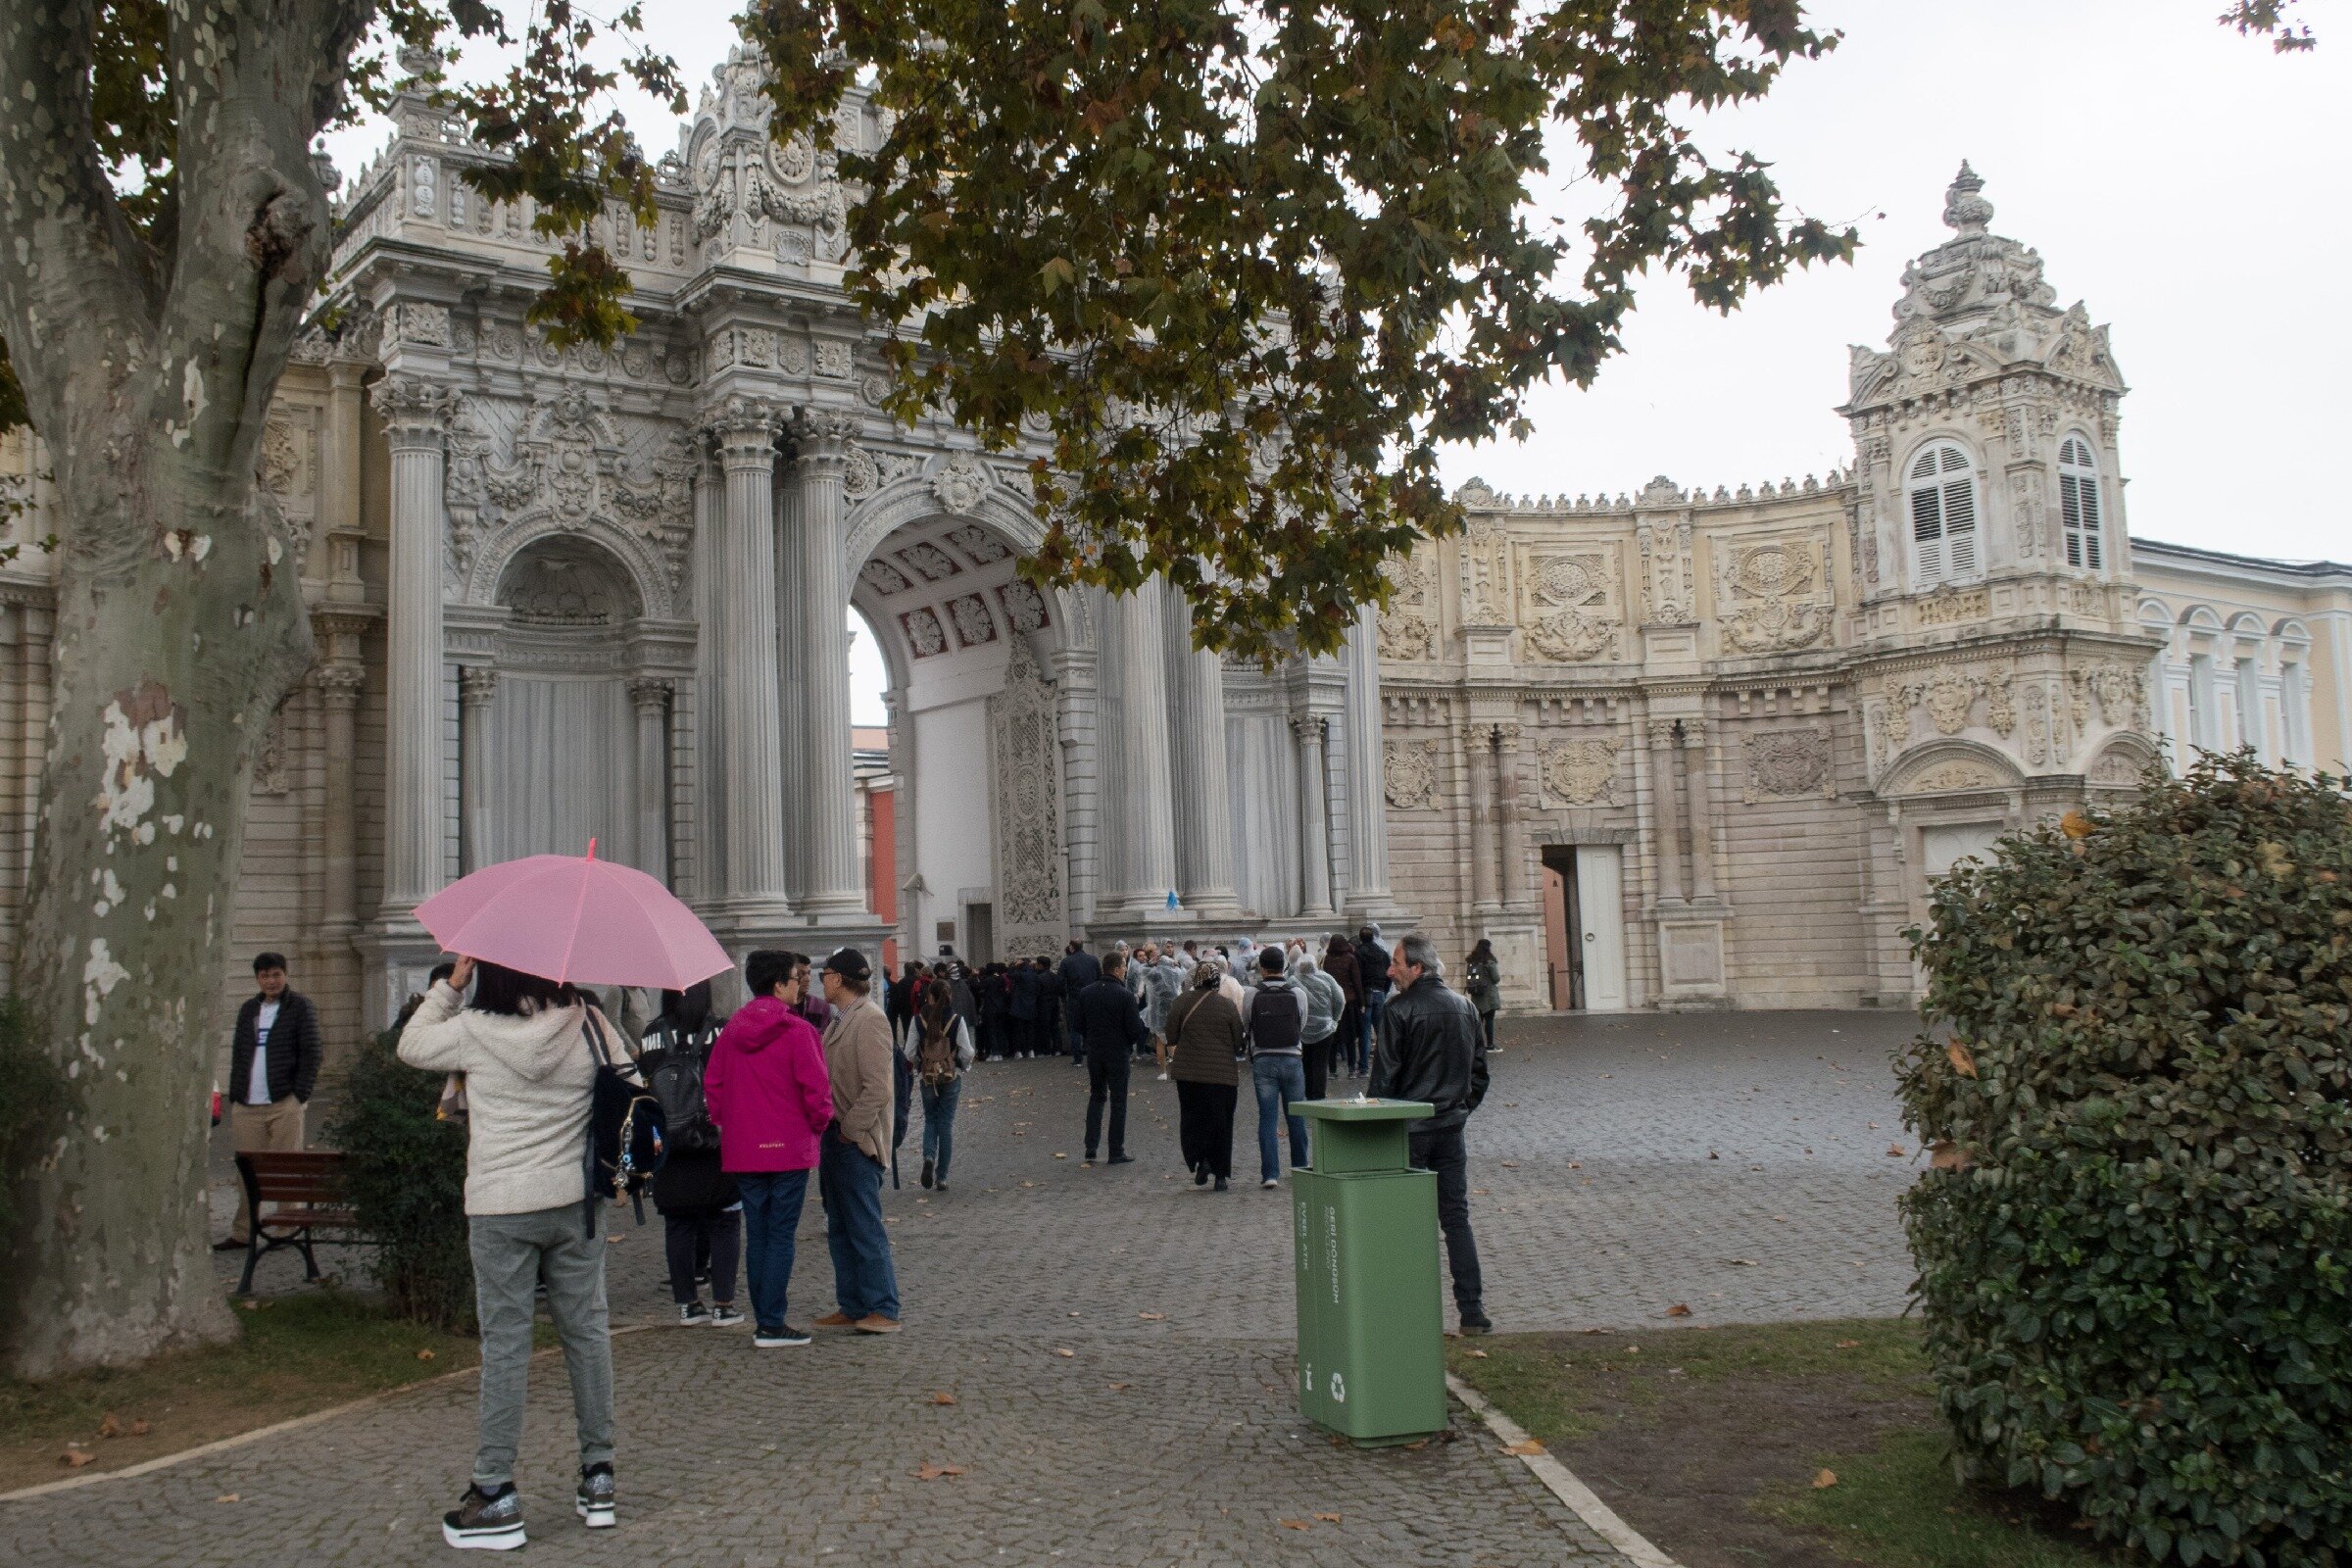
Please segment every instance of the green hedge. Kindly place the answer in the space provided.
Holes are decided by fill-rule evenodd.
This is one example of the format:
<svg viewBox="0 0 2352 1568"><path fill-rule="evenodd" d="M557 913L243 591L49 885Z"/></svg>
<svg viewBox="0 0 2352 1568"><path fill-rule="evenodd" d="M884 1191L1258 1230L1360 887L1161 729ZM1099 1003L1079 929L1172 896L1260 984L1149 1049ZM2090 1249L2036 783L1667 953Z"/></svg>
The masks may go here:
<svg viewBox="0 0 2352 1568"><path fill-rule="evenodd" d="M1937 1161L1903 1201L1934 1373L1966 1476L2066 1499L2102 1542L2126 1544L2158 1562L2326 1565L2352 1562L2352 817L2338 780L2306 780L2265 769L2243 755L2205 759L2180 781L2151 773L2136 804L2108 815L2076 814L2003 841L1993 864L1964 863L1935 888L1928 927L1909 933L1929 975L1926 1034L1900 1063L1907 1116Z"/></svg>
<svg viewBox="0 0 2352 1568"><path fill-rule="evenodd" d="M462 1127L436 1119L435 1110L444 1076L408 1067L395 1056L396 1031L388 1031L362 1047L350 1070L343 1105L327 1136L346 1155L346 1189L364 1229L385 1243L374 1253L374 1274L396 1314L459 1334L474 1330L474 1296L464 1202L467 1136Z"/></svg>
<svg viewBox="0 0 2352 1568"><path fill-rule="evenodd" d="M69 1084L65 1074L33 1036L26 1007L20 998L0 996L0 1251L16 1234L23 1195L53 1140L69 1102Z"/></svg>

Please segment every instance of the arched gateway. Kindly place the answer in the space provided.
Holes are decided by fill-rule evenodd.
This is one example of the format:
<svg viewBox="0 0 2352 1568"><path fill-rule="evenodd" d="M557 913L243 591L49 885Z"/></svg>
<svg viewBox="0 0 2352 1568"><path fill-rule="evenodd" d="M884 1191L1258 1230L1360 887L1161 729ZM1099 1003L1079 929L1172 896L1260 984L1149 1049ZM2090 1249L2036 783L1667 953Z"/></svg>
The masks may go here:
<svg viewBox="0 0 2352 1568"><path fill-rule="evenodd" d="M547 255L524 211L467 191L459 171L485 156L414 90L398 100L395 142L356 181L343 210L336 300L287 378L265 474L297 521L320 617L322 676L280 716L286 746L328 772L326 836L348 835L351 869L276 899L268 868L249 878L243 929L286 947L286 907L325 893L303 962L323 999L347 980L368 1021L385 1017L435 955L407 910L457 873L513 855L585 846L665 877L733 948L881 943L857 824L844 613L853 604L878 632L890 672L901 953L931 954L947 931L1005 956L1158 929L1212 937L1387 911L1375 662L1367 644L1347 657L1237 671L1192 650L1185 603L1158 581L1132 599L1035 590L1015 570L1040 534L1025 489L1026 453L984 455L944 420L902 428L878 409L887 385L876 341L843 293L842 199L830 155L770 141L756 62L740 54L723 67L660 176L658 225L606 232L631 270L640 327L613 351L555 348L522 319ZM347 714L341 755L308 727L330 699ZM853 98L836 123L845 144L872 140L870 114Z"/></svg>

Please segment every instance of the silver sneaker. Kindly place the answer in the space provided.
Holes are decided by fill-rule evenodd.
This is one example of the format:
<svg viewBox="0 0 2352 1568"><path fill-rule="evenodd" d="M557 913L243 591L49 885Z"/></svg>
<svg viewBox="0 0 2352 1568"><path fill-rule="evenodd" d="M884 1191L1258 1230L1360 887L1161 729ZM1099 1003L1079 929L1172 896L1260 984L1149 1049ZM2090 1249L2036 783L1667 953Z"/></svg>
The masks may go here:
<svg viewBox="0 0 2352 1568"><path fill-rule="evenodd" d="M575 1510L590 1529L613 1528L616 1523L614 1475L610 1462L583 1468L575 1499Z"/></svg>
<svg viewBox="0 0 2352 1568"><path fill-rule="evenodd" d="M519 1548L527 1543L517 1490L510 1483L497 1497L487 1496L478 1485L469 1486L458 1508L444 1515L443 1528L444 1540L452 1548L505 1550Z"/></svg>

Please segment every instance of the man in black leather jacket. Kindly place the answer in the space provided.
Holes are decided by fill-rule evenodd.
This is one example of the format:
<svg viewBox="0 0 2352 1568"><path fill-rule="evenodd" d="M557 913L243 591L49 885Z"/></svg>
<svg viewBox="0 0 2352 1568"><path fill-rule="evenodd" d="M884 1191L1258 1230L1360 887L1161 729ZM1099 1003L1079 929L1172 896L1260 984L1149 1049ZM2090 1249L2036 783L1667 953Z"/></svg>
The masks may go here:
<svg viewBox="0 0 2352 1568"><path fill-rule="evenodd" d="M1468 1000L1444 985L1440 960L1426 936L1404 937L1391 961L1395 991L1383 1010L1369 1087L1371 1097L1427 1102L1435 1107L1433 1115L1408 1127L1411 1164L1437 1174L1439 1212L1462 1333L1485 1334L1494 1326L1483 1310L1483 1281L1469 1216L1464 1125L1488 1093L1489 1073L1480 1023Z"/></svg>

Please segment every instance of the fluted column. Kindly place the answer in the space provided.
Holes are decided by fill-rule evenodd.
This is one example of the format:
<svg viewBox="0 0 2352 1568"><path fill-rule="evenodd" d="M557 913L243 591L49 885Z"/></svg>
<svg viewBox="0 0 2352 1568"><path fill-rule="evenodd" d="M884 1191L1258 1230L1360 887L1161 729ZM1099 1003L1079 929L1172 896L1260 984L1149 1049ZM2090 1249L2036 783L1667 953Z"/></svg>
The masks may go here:
<svg viewBox="0 0 2352 1568"><path fill-rule="evenodd" d="M1349 911L1361 918L1387 909L1392 904L1387 837L1382 717L1377 652L1377 606L1361 606L1347 648L1346 724L1348 751L1348 799L1350 834L1350 858L1348 900Z"/></svg>
<svg viewBox="0 0 2352 1568"><path fill-rule="evenodd" d="M807 726L800 747L803 774L794 783L806 824L808 855L802 911L816 916L864 913L867 904L858 852L849 692L849 645L843 611L848 602L844 492L848 438L858 426L854 416L838 413L806 413L796 425L798 456L794 470L802 547L800 584L804 640L798 675L803 687Z"/></svg>
<svg viewBox="0 0 2352 1568"><path fill-rule="evenodd" d="M356 662L337 662L320 665L310 678L319 692L323 716L323 806L324 827L322 903L324 935L337 940L348 938L358 925L357 889L358 846L354 764L356 714L365 678L364 666Z"/></svg>
<svg viewBox="0 0 2352 1568"><path fill-rule="evenodd" d="M1693 894L1695 901L1712 902L1717 898L1714 813L1711 787L1711 772L1706 726L1701 720L1684 721L1684 744L1690 753L1689 777Z"/></svg>
<svg viewBox="0 0 2352 1568"><path fill-rule="evenodd" d="M1325 817L1324 755L1327 720L1318 715L1295 716L1290 723L1298 743L1299 820L1299 846L1301 858L1301 918L1328 920L1334 916L1328 832Z"/></svg>
<svg viewBox="0 0 2352 1568"><path fill-rule="evenodd" d="M1111 902L1124 912L1143 913L1161 907L1167 891L1177 885L1164 659L1163 594L1156 578L1128 595L1111 597L1119 652L1120 742L1125 795L1112 813L1107 831L1117 837L1122 884Z"/></svg>
<svg viewBox="0 0 2352 1568"><path fill-rule="evenodd" d="M460 714L460 810L462 865L468 874L492 862L488 718L498 680L497 669L486 666L465 666L459 672Z"/></svg>
<svg viewBox="0 0 2352 1568"><path fill-rule="evenodd" d="M1680 903L1683 899L1681 836L1678 800L1680 789L1678 763L1679 738L1674 721L1654 720L1650 727L1655 843L1660 902Z"/></svg>
<svg viewBox="0 0 2352 1568"><path fill-rule="evenodd" d="M638 867L666 885L670 883L667 798L670 769L668 723L668 707L672 692L671 683L663 678L642 677L631 682L629 688L637 720L636 798L637 834L636 857Z"/></svg>
<svg viewBox="0 0 2352 1568"><path fill-rule="evenodd" d="M1470 811L1472 828L1473 907L1482 912L1492 912L1498 907L1496 875L1497 856L1495 837L1494 772L1494 747L1493 724L1484 722L1467 725L1463 731L1469 765Z"/></svg>
<svg viewBox="0 0 2352 1568"><path fill-rule="evenodd" d="M452 399L447 389L416 376L396 374L379 381L373 394L390 450L385 831L383 919L406 924L415 906L439 889L445 879L443 695L444 685L443 576L446 542L445 439Z"/></svg>
<svg viewBox="0 0 2352 1568"><path fill-rule="evenodd" d="M1495 799L1497 862L1496 871L1497 902L1507 910L1521 907L1525 898L1522 874L1525 857L1520 825L1517 759L1520 725L1508 722L1494 726L1496 745L1496 780Z"/></svg>
<svg viewBox="0 0 2352 1568"><path fill-rule="evenodd" d="M1177 887L1187 907L1206 918L1232 918L1240 913L1234 875L1221 656L1194 646L1190 602L1171 584L1165 586L1164 632L1172 679L1170 731L1176 839Z"/></svg>
<svg viewBox="0 0 2352 1568"><path fill-rule="evenodd" d="M736 916L789 913L785 891L784 794L780 750L780 692L777 662L764 655L775 646L776 599L774 487L774 410L754 400L735 397L711 411L708 421L717 446L723 484L716 635L728 667L721 694L719 754L727 776L723 837L727 875L724 904Z"/></svg>

